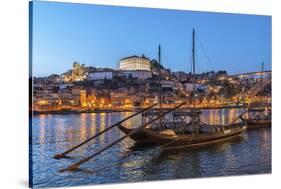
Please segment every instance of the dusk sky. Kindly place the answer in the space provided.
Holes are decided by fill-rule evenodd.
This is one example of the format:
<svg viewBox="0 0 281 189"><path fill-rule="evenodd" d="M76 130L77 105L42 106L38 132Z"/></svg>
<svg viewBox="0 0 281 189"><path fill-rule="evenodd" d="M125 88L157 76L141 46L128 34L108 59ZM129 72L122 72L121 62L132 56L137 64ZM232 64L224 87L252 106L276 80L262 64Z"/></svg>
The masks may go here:
<svg viewBox="0 0 281 189"><path fill-rule="evenodd" d="M196 30L197 72L225 70L230 74L257 71L261 70L261 64L264 60L266 70L271 69L271 16L265 16L198 12L175 10L107 6L84 4L60 3L34 1L33 12L33 76L47 76L54 73L59 74L63 73L70 69L75 60L88 66L117 68L119 60L124 57L134 55L144 55L152 59L157 59L157 46L161 43L162 51L162 64L173 71L190 71L190 63L192 28Z"/></svg>

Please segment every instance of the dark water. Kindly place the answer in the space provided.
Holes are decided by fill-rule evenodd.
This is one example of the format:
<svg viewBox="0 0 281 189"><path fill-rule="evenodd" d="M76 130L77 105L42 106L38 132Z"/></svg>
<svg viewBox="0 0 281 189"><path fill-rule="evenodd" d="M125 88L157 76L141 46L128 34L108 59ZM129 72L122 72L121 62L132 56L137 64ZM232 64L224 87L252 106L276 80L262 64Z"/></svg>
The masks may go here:
<svg viewBox="0 0 281 189"><path fill-rule="evenodd" d="M153 147L140 149L132 148L134 142L129 139L125 140L86 163L81 166L82 171L76 172L66 172L62 173L58 172L59 169L64 168L95 152L99 149L124 135L117 128L113 129L86 145L70 154L72 158L56 160L52 158L55 154L60 153L77 144L121 119L132 113L94 113L92 114L54 115L42 115L34 117L32 126L33 132L32 140L33 156L33 179L34 187L46 187L69 186L92 184L119 183L130 182L184 178L208 177L232 175L271 173L271 129L261 129L249 131L239 138L233 141L197 150L187 150L175 153L168 153L157 150ZM230 122L238 115L238 110L213 110L204 112L202 117L202 121L214 124L222 123L226 124ZM133 127L139 125L142 118L138 117L126 123L126 127Z"/></svg>

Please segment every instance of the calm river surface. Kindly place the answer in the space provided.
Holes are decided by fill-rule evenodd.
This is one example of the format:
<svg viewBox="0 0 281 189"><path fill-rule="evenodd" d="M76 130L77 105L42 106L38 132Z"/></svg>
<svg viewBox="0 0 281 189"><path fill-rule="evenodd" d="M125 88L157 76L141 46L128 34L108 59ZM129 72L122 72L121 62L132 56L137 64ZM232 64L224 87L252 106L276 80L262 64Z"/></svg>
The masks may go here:
<svg viewBox="0 0 281 189"><path fill-rule="evenodd" d="M271 173L271 129L259 129L249 131L239 138L234 141L216 145L202 149L192 150L187 150L176 153L169 153L153 150L155 147L138 149L132 148L134 142L129 139L125 140L104 152L100 155L81 166L82 171L76 172L68 172L60 173L58 170L78 161L95 152L104 146L123 136L122 132L115 128L96 139L69 154L72 158L56 160L51 158L56 154L64 151L77 144L123 118L133 113L86 113L84 114L54 115L42 115L34 116L32 120L32 139L33 181L34 187L47 187L70 186L92 184L119 183L143 181L203 177L209 177L230 175L253 174ZM237 116L240 111L234 110L212 110L204 111L201 117L202 121L214 124L222 123L227 124ZM134 127L140 125L141 121L141 116L124 123L128 127Z"/></svg>

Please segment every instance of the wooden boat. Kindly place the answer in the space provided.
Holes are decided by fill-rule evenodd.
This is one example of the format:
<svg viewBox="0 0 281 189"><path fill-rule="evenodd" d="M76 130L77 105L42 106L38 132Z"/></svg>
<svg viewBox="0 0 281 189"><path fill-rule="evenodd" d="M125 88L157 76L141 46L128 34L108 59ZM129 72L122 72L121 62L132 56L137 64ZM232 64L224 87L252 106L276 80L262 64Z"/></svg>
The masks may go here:
<svg viewBox="0 0 281 189"><path fill-rule="evenodd" d="M155 143L147 137L146 132L145 134L145 130L150 130L150 128L146 128L148 129L144 129L137 132L130 136L129 138L133 140L134 142L135 140L136 145L154 145ZM117 126L125 135L127 135L131 132L137 129L135 128L128 128L124 126L121 124ZM166 121L165 124L166 125L175 125L175 123L171 122L167 123ZM183 124L182 122L181 124Z"/></svg>
<svg viewBox="0 0 281 189"><path fill-rule="evenodd" d="M192 121L187 124L183 122L162 122L163 127L158 126L150 127L143 129L137 132L129 137L136 142L136 145L154 145L152 144L161 145L171 144L164 148L166 149L173 148L190 148L204 146L228 141L240 136L240 135L246 131L247 125L245 121L238 123L234 123L230 125L225 126L219 125L213 125L199 124L195 127L199 128L194 133L194 125L198 123L200 113L196 113L192 118L194 122L198 121L192 125ZM134 128L127 128L122 125L117 126L124 134L128 134L134 130ZM240 118L241 116L237 117Z"/></svg>
<svg viewBox="0 0 281 189"><path fill-rule="evenodd" d="M154 145L155 143L150 140L146 135L144 131L145 129L137 132L130 136L129 138L135 141L136 145ZM128 128L121 124L120 123L117 127L126 135L135 130L137 129L135 128ZM141 115L144 117L142 118L145 119L145 116L159 116L160 112L161 111L157 110L152 109L151 111L147 111ZM166 127L171 127L175 125L176 124L186 124L184 123L178 123L180 122L175 123L171 121L172 122L169 122L165 121L165 122L161 124L165 124ZM173 112L173 116L178 116L178 114L185 114L190 116L190 112L189 111L184 113L184 112L180 111L182 112ZM150 129L150 127L154 127L151 125L146 129ZM145 122L144 120L143 125Z"/></svg>
<svg viewBox="0 0 281 189"><path fill-rule="evenodd" d="M246 122L249 129L259 128L270 127L271 127L271 113L269 110L268 114L265 114L265 110L263 109L253 109L249 110L249 116L250 117L246 118L241 117L242 120ZM259 115L254 115L257 114Z"/></svg>
<svg viewBox="0 0 281 189"><path fill-rule="evenodd" d="M248 129L261 128L267 127L271 127L271 119L255 119L247 118L249 119L245 118L241 118L247 123Z"/></svg>
<svg viewBox="0 0 281 189"><path fill-rule="evenodd" d="M165 148L165 149L186 148L193 148L205 146L209 145L228 141L238 137L245 132L247 128L246 124L233 124L227 128L214 132L202 132L198 133L178 134L173 130L171 129L167 129L160 131L153 130L149 129L145 129L144 131L146 135L152 142L162 146L168 144Z"/></svg>
<svg viewBox="0 0 281 189"><path fill-rule="evenodd" d="M130 138L135 141L135 144L138 145L152 145L154 144L146 135L143 130L140 131L135 133L128 138ZM126 135L127 135L131 132L135 130L134 128L128 128L120 124L119 126L118 124L118 128Z"/></svg>

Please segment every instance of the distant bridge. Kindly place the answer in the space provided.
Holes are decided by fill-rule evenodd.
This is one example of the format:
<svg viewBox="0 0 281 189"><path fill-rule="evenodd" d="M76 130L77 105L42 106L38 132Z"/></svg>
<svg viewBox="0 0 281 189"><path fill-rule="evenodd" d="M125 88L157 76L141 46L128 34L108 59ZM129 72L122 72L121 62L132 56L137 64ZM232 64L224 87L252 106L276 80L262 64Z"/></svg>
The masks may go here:
<svg viewBox="0 0 281 189"><path fill-rule="evenodd" d="M230 77L237 77L241 79L259 78L262 77L269 78L267 77L271 78L272 71L270 70L265 71L251 72L239 74L230 75Z"/></svg>
<svg viewBox="0 0 281 189"><path fill-rule="evenodd" d="M247 93L249 94L247 95L251 95L255 96L261 91L268 85L271 84L271 80L269 79L267 80L263 80L263 82L260 81L253 86Z"/></svg>

